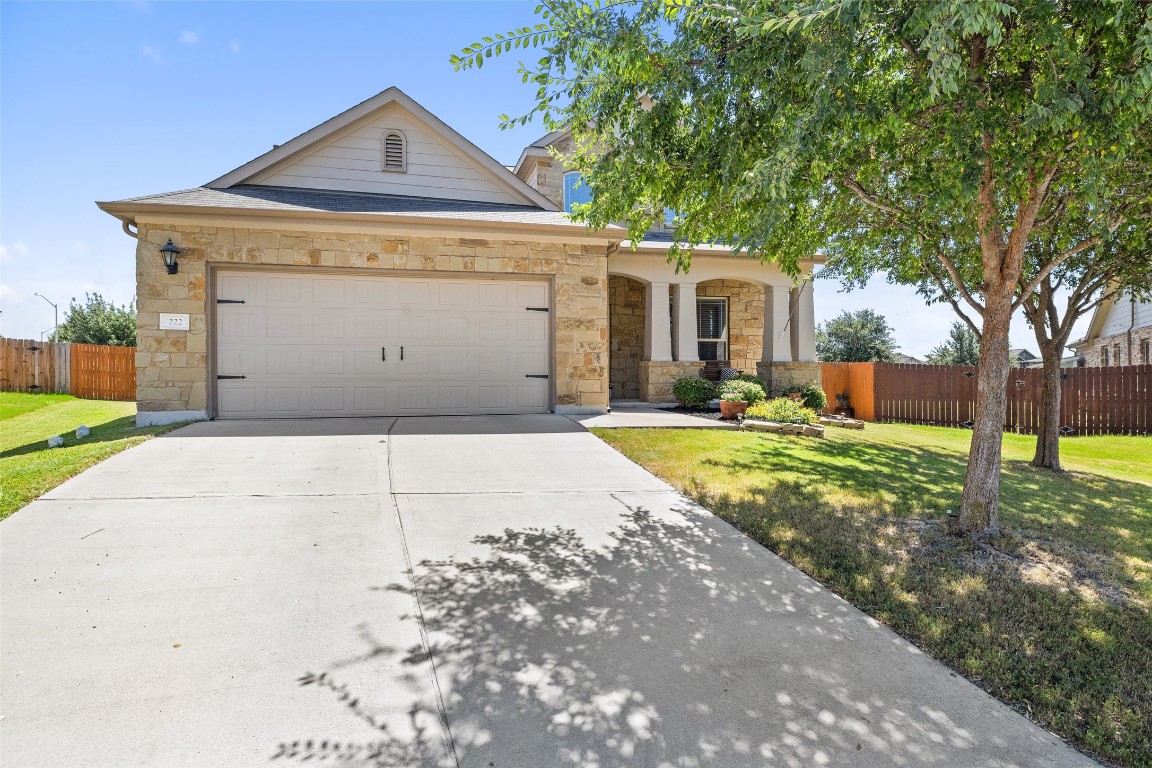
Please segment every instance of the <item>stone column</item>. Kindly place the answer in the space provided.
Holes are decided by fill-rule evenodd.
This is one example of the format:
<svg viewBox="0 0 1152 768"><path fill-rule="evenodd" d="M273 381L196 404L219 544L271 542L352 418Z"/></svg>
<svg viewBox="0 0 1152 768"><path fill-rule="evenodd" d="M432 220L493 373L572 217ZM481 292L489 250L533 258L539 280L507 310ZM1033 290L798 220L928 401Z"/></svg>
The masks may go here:
<svg viewBox="0 0 1152 768"><path fill-rule="evenodd" d="M796 353L795 360L803 362L814 362L816 358L814 306L814 286L812 281L806 281L797 289L797 309L793 318L793 323L796 329Z"/></svg>
<svg viewBox="0 0 1152 768"><path fill-rule="evenodd" d="M696 283L678 283L672 285L674 340L674 359L681 362L699 361L698 332L696 306Z"/></svg>
<svg viewBox="0 0 1152 768"><path fill-rule="evenodd" d="M669 283L654 283L646 285L645 346L644 359L648 361L672 361L671 330L669 308Z"/></svg>
<svg viewBox="0 0 1152 768"><path fill-rule="evenodd" d="M790 330L788 324L790 305L789 288L782 286L765 285L764 290L764 332L762 348L762 363L781 362L792 361Z"/></svg>

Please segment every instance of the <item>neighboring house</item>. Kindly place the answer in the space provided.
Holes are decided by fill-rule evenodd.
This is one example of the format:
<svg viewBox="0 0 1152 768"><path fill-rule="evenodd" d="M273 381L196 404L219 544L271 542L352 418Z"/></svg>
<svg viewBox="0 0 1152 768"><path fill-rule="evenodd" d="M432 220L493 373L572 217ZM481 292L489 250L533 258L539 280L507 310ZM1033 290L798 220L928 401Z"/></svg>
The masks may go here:
<svg viewBox="0 0 1152 768"><path fill-rule="evenodd" d="M799 288L778 268L715 246L695 249L690 274L677 274L665 258L671 235L664 231L633 245L619 226L590 231L564 212L588 191L553 158L549 146L563 152L569 137L557 132L528 147L512 170L501 165L396 88L389 89L199 188L97 204L137 239L138 421L144 425L185 419L512 413L598 413L607 410L610 397L669 401L674 378L698 373L702 359L730 360L732 366L764 375L777 389L796 381L818 380L811 281ZM170 240L178 251L175 274L165 268L162 250Z"/></svg>
<svg viewBox="0 0 1152 768"><path fill-rule="evenodd" d="M901 353L896 353L894 362L901 364L922 365L926 362L912 356Z"/></svg>
<svg viewBox="0 0 1152 768"><path fill-rule="evenodd" d="M1069 344L1084 361L1086 367L1103 367L1152 363L1152 302L1138 300L1129 292L1121 292L1100 304L1095 310L1090 323L1088 332L1083 339Z"/></svg>
<svg viewBox="0 0 1152 768"><path fill-rule="evenodd" d="M1039 357L1025 348L1013 348L1009 350L1009 357L1015 364L1019 368L1043 367L1043 360Z"/></svg>

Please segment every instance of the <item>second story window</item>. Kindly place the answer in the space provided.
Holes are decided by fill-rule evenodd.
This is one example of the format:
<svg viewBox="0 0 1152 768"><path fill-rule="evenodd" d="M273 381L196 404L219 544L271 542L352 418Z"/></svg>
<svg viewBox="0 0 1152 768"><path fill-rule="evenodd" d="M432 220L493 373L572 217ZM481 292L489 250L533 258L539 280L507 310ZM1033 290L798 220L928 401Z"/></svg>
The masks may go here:
<svg viewBox="0 0 1152 768"><path fill-rule="evenodd" d="M584 182L582 172L569 172L564 174L563 196L564 210L571 213L574 204L583 204L591 202L592 196L590 189Z"/></svg>

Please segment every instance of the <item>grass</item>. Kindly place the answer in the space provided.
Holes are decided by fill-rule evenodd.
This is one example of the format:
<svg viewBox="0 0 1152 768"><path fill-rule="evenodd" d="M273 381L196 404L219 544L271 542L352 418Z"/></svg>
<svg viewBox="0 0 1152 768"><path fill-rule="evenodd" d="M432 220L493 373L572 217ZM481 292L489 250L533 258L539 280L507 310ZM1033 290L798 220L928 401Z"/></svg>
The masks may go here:
<svg viewBox="0 0 1152 768"><path fill-rule="evenodd" d="M58 394L0 393L0 422L50 405L74 399L71 395Z"/></svg>
<svg viewBox="0 0 1152 768"><path fill-rule="evenodd" d="M1030 467L1034 437L1005 435L1001 513L1006 535L994 541L977 542L948 533L948 511L956 509L961 491L970 433L957 429L872 423L862 432L829 428L825 440L722 430L595 430L600 437L872 615L1036 721L1106 761L1132 767L1152 764L1152 437L1079 437L1062 441L1063 475Z"/></svg>
<svg viewBox="0 0 1152 768"><path fill-rule="evenodd" d="M79 399L66 395L32 395L20 393L0 393L0 520L5 518L61 483L108 457L180 425L136 428L134 422L136 410L134 403ZM64 436L65 444L62 448L47 449L47 439L54 435ZM75 428L81 425L89 426L91 434L81 439L75 437Z"/></svg>

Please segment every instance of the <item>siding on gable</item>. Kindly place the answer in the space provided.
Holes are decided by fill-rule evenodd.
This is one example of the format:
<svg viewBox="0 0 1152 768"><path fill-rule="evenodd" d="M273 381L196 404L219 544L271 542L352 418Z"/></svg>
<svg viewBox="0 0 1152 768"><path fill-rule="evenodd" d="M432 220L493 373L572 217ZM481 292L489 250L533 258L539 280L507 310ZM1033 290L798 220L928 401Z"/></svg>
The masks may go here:
<svg viewBox="0 0 1152 768"><path fill-rule="evenodd" d="M1100 331L1100 337L1106 337L1126 332L1132 324L1132 312L1129 294L1124 294L1114 301ZM1137 301L1135 308L1135 327L1140 328L1152 326L1152 303Z"/></svg>
<svg viewBox="0 0 1152 768"><path fill-rule="evenodd" d="M440 139L399 105L391 104L379 112L371 121L358 125L305 155L288 160L253 179L251 184L404 195L498 203L523 204L523 200L515 197L485 169L478 167ZM407 153L407 170L403 173L382 170L382 138L388 129L399 129L405 134Z"/></svg>

